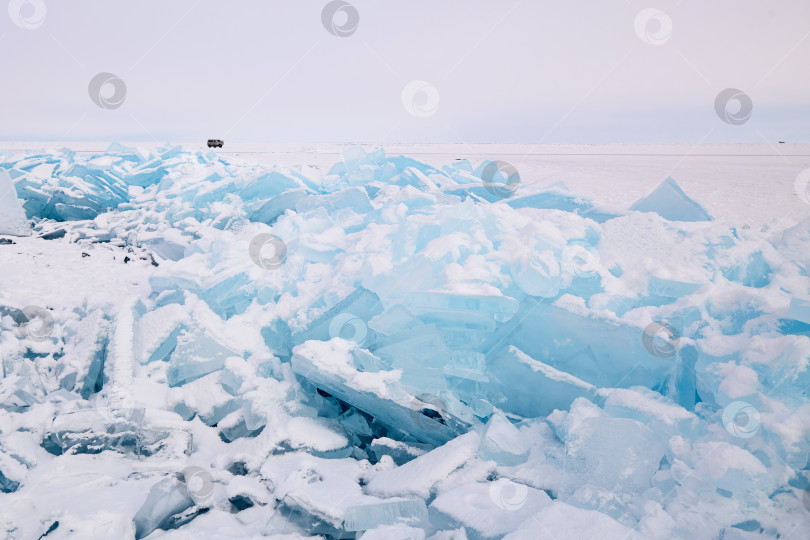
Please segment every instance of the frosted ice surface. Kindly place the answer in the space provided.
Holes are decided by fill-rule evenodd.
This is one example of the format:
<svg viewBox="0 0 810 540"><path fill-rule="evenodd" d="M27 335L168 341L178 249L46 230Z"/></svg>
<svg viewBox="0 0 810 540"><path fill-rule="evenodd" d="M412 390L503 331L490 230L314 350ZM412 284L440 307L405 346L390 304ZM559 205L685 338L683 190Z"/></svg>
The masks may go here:
<svg viewBox="0 0 810 540"><path fill-rule="evenodd" d="M687 196L673 178L666 178L653 192L639 200L631 206L631 210L642 212L653 212L670 221L683 221L687 222L706 221L711 221L711 216L695 201Z"/></svg>
<svg viewBox="0 0 810 540"><path fill-rule="evenodd" d="M171 528L171 518L193 506L194 502L189 494L185 483L174 477L162 479L150 489L145 501L133 518L136 526L136 539L144 538L157 528Z"/></svg>

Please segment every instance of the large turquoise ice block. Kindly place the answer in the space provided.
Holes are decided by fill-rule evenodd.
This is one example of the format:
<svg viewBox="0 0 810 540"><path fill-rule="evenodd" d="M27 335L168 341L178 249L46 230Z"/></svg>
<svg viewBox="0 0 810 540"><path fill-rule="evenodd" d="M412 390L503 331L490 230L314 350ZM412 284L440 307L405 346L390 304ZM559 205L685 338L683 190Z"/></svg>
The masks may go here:
<svg viewBox="0 0 810 540"><path fill-rule="evenodd" d="M644 329L589 315L580 315L561 307L527 298L522 302L521 310L512 320L501 326L483 348L488 358L488 365L492 365L489 358L495 358L506 348L514 346L536 360L566 372L591 384L626 387L638 385L659 389L672 372L673 364L669 359L653 355L645 348L642 339ZM600 381L592 380L595 374L599 375ZM581 355L584 349L589 349L589 354ZM599 370L593 370L594 362Z"/></svg>
<svg viewBox="0 0 810 540"><path fill-rule="evenodd" d="M593 398L595 394L594 386L572 375L530 357L514 346L509 346L488 358L487 371L490 380L484 387L493 404L499 408L526 417L544 417L556 409L567 410L575 399L579 397Z"/></svg>

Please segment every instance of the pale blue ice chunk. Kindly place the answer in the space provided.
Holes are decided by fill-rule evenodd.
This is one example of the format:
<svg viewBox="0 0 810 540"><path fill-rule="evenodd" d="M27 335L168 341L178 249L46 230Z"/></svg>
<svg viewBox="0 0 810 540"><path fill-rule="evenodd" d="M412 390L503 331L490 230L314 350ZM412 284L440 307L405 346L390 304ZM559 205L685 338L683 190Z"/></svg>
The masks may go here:
<svg viewBox="0 0 810 540"><path fill-rule="evenodd" d="M492 404L502 409L526 417L545 417L555 409L566 410L577 397L593 397L595 389L591 384L576 377L530 357L515 347L509 346L499 353L488 358L488 374L491 380L485 387L487 395L501 396Z"/></svg>
<svg viewBox="0 0 810 540"><path fill-rule="evenodd" d="M748 287L757 288L761 288L770 284L773 271L771 267L765 259L761 251L756 251L740 263L730 268L723 269L723 275L728 279L742 284Z"/></svg>
<svg viewBox="0 0 810 540"><path fill-rule="evenodd" d="M490 380L486 372L486 358L482 353L464 350L453 350L449 361L444 368L444 374L448 376L480 383L486 383Z"/></svg>
<svg viewBox="0 0 810 540"><path fill-rule="evenodd" d="M391 369L390 364L384 360L376 356L367 350L358 348L352 351L353 362L355 367L360 371L365 372L377 372Z"/></svg>
<svg viewBox="0 0 810 540"><path fill-rule="evenodd" d="M525 462L529 455L529 444L519 430L505 417L500 414L494 414L486 424L479 446L478 453L482 459L494 461L500 465L507 466L513 466Z"/></svg>
<svg viewBox="0 0 810 540"><path fill-rule="evenodd" d="M215 406L212 410L200 415L200 420L205 424L209 426L213 426L218 424L224 418L230 414L238 410L244 406L246 402L240 398L234 398Z"/></svg>
<svg viewBox="0 0 810 540"><path fill-rule="evenodd" d="M137 163L140 163L144 161L145 157L140 149L133 147L125 146L117 142L112 142L105 152L108 155L113 155L120 159Z"/></svg>
<svg viewBox="0 0 810 540"><path fill-rule="evenodd" d="M522 303L521 311L508 323L501 326L484 349L488 358L499 353L506 344L516 347L534 359L556 368L589 347L601 374L602 383L589 379L593 374L592 365L570 362L559 368L594 385L630 387L638 385L650 388L659 388L669 375L671 366L669 360L652 355L642 344L642 329L591 316L580 316L560 307L538 302L527 298Z"/></svg>
<svg viewBox="0 0 810 540"><path fill-rule="evenodd" d="M157 148L156 150L159 154L160 159L165 161L178 156L183 153L182 145L177 145L173 146L169 146Z"/></svg>
<svg viewBox="0 0 810 540"><path fill-rule="evenodd" d="M220 372L220 384L225 391L234 396L238 396L240 388L244 381L244 377L233 370L227 367Z"/></svg>
<svg viewBox="0 0 810 540"><path fill-rule="evenodd" d="M165 479L152 486L144 502L135 515L133 520L136 528L135 535L137 540L145 537L158 528L170 528L170 518L192 507L195 503L189 494L187 486L177 478L173 476Z"/></svg>
<svg viewBox="0 0 810 540"><path fill-rule="evenodd" d="M513 298L506 296L462 295L445 293L423 292L408 293L404 305L409 308L411 312L418 316L428 313L435 314L442 313L449 317L454 317L461 321L467 320L480 321L480 317L489 317L496 321L501 322L508 320L518 312L519 302Z"/></svg>
<svg viewBox="0 0 810 540"><path fill-rule="evenodd" d="M651 276L648 285L648 295L658 296L675 299L690 295L700 289L701 284L690 283L667 279Z"/></svg>
<svg viewBox="0 0 810 540"><path fill-rule="evenodd" d="M365 417L356 410L350 408L338 417L338 421L340 425L355 436L372 437L373 433Z"/></svg>
<svg viewBox="0 0 810 540"><path fill-rule="evenodd" d="M568 432L566 439L565 483L567 491L572 492L578 487L586 483L609 490L619 492L641 493L650 487L653 474L658 470L665 448L664 441L645 425L635 420L623 418L592 417L579 420L572 432Z"/></svg>
<svg viewBox="0 0 810 540"><path fill-rule="evenodd" d="M682 221L686 222L711 221L711 216L696 202L687 196L680 187L672 178L668 176L653 192L632 205L631 210L642 212L653 212L670 221Z"/></svg>
<svg viewBox="0 0 810 540"><path fill-rule="evenodd" d="M403 172L408 168L413 168L426 175L434 174L442 174L436 168L427 164L405 156L397 156L393 157L389 157L387 162L394 164L399 172Z"/></svg>
<svg viewBox="0 0 810 540"><path fill-rule="evenodd" d="M86 372L80 383L79 393L83 398L87 399L93 394L98 392L103 388L104 380L104 367L106 359L108 338L106 334L99 335L94 347L94 352L92 356Z"/></svg>
<svg viewBox="0 0 810 540"><path fill-rule="evenodd" d="M450 357L451 352L446 346L442 335L434 325L426 325L409 329L378 342L373 353L388 363L395 369L403 369L405 375L431 368L440 370Z"/></svg>
<svg viewBox="0 0 810 540"><path fill-rule="evenodd" d="M423 323L400 304L395 304L378 315L372 318L368 322L369 328L385 336L389 336L401 332L419 327L425 325Z"/></svg>
<svg viewBox="0 0 810 540"><path fill-rule="evenodd" d="M375 503L352 506L345 509L343 521L343 528L348 531L361 531L396 523L403 523L415 526L427 525L427 510L423 499L408 499L394 498Z"/></svg>
<svg viewBox="0 0 810 540"><path fill-rule="evenodd" d="M372 441L370 447L371 453L375 456L378 461L385 455L390 456L397 465L402 465L433 449L431 445L416 443L407 443L393 440L389 438L379 438Z"/></svg>
<svg viewBox="0 0 810 540"><path fill-rule="evenodd" d="M167 167L163 165L161 160L157 159L153 159L130 171L123 179L127 184L144 187L154 185L160 183L167 173Z"/></svg>
<svg viewBox="0 0 810 540"><path fill-rule="evenodd" d="M350 209L359 214L365 214L373 209L367 194L365 190L360 188L352 188L326 195L314 195L299 199L296 203L295 208L298 213L304 213L319 208L323 208L331 215L342 209Z"/></svg>
<svg viewBox="0 0 810 540"><path fill-rule="evenodd" d="M603 223L608 220L619 216L618 215L607 211L596 208L591 201L571 195L560 190L555 189L517 198L512 198L506 203L514 209L525 208L548 209L555 209L578 214L579 215L593 220L599 223Z"/></svg>
<svg viewBox="0 0 810 540"><path fill-rule="evenodd" d="M325 312L311 323L304 330L294 333L291 337L293 345L297 345L309 340L319 340L326 341L334 337L341 337L340 332L351 326L356 331L363 333L363 327L367 327L367 322L376 315L382 312L382 306L378 296L365 288L360 287ZM365 328L365 335L362 340L364 345L370 345L373 341L374 337L372 332ZM341 316L346 320L339 324L335 324L336 318Z"/></svg>
<svg viewBox="0 0 810 540"><path fill-rule="evenodd" d="M269 225L274 224L276 220L288 210L295 210L297 202L303 199L308 195L307 189L302 188L287 191L270 199L251 214L249 216L250 220L265 223Z"/></svg>
<svg viewBox="0 0 810 540"><path fill-rule="evenodd" d="M219 431L220 438L225 442L229 443L241 438L249 438L256 437L264 429L266 422L265 418L252 412L249 405L245 405L238 411L232 413L221 420L217 424Z"/></svg>
<svg viewBox="0 0 810 540"><path fill-rule="evenodd" d="M787 314L787 317L803 323L810 324L810 300L793 297L791 300Z"/></svg>
<svg viewBox="0 0 810 540"><path fill-rule="evenodd" d="M201 298L206 301L213 311L222 317L227 319L235 315L242 314L251 304L255 295L255 286L246 273L240 273L224 279L218 283L201 293Z"/></svg>
<svg viewBox="0 0 810 540"><path fill-rule="evenodd" d="M170 366L167 373L167 380L170 387L180 386L204 376L222 369L227 358L233 356L240 357L235 352L223 346L203 332L195 332L185 331L178 339L178 345L171 355Z"/></svg>
<svg viewBox="0 0 810 540"><path fill-rule="evenodd" d="M287 191L302 188L301 184L295 179L288 176L278 171L272 171L263 174L252 180L244 187L237 192L241 199L246 202L261 199L268 199L279 195Z"/></svg>
<svg viewBox="0 0 810 540"><path fill-rule="evenodd" d="M159 237L143 242L144 246L149 248L149 250L160 258L167 260L177 261L183 258L185 254L186 245L162 237Z"/></svg>
<svg viewBox="0 0 810 540"><path fill-rule="evenodd" d="M693 410L698 400L696 375L695 370L698 358L698 351L693 345L685 345L680 348L679 353L679 361L676 367L674 379L674 393L670 397L677 403L689 411Z"/></svg>

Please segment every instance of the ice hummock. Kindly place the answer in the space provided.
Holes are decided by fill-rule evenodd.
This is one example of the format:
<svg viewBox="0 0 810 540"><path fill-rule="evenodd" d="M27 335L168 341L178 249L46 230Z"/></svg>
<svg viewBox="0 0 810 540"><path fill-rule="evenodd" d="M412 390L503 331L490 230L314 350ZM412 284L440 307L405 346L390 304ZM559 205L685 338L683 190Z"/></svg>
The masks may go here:
<svg viewBox="0 0 810 540"><path fill-rule="evenodd" d="M173 146L149 150L113 145L99 156L60 151L0 157L38 237L0 248L4 279L0 292L0 409L0 491L9 503L0 508L0 530L8 536L105 534L109 537L315 535L337 538L535 538L541 529L556 537L683 538L785 537L810 523L803 501L808 484L810 316L808 312L810 219L783 230L756 231L717 222L670 179L626 213L591 200L560 185L537 189L527 173L506 191L481 183L485 166L462 161L437 168L405 156L351 149L330 170L266 167ZM183 473L189 466L204 469L202 489ZM284 244L283 257L256 244L258 238Z"/></svg>
<svg viewBox="0 0 810 540"><path fill-rule="evenodd" d="M642 212L653 212L671 221L683 221L687 222L706 221L711 221L711 216L695 201L686 195L674 179L668 177L650 194L640 199L631 206L631 210Z"/></svg>

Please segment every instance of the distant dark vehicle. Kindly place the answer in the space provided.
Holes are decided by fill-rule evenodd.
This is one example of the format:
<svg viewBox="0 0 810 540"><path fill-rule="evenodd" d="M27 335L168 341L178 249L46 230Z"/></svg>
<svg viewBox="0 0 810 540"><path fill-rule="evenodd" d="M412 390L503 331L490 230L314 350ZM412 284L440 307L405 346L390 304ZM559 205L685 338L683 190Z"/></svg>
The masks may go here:
<svg viewBox="0 0 810 540"><path fill-rule="evenodd" d="M207 142L207 146L210 148L215 147L222 148L224 144L225 143L221 140L217 139L209 139Z"/></svg>
<svg viewBox="0 0 810 540"><path fill-rule="evenodd" d="M778 141L780 145L781 144L785 144L785 141Z"/></svg>

